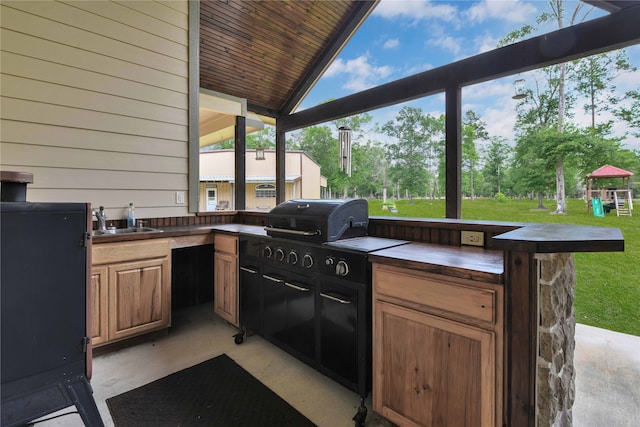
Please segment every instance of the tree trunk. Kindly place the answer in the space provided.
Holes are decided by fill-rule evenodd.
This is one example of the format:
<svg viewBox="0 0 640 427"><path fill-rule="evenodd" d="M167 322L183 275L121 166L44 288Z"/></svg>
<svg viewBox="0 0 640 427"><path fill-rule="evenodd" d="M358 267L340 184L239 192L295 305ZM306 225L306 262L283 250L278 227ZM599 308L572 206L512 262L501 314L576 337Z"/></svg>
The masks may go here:
<svg viewBox="0 0 640 427"><path fill-rule="evenodd" d="M546 208L543 204L543 196L542 192L538 192L537 195L538 205L538 209L546 209Z"/></svg>
<svg viewBox="0 0 640 427"><path fill-rule="evenodd" d="M566 205L565 190L563 158L559 157L557 161L556 170L556 201L557 205L554 214L566 214ZM566 73L566 64L560 64L559 93L559 101L558 124L558 131L562 134L564 127L564 121L566 105L565 85Z"/></svg>
<svg viewBox="0 0 640 427"><path fill-rule="evenodd" d="M562 158L559 158L556 170L556 200L557 206L554 214L566 214L566 208L565 187L563 162Z"/></svg>
<svg viewBox="0 0 640 427"><path fill-rule="evenodd" d="M473 201L475 200L474 181L473 169L471 167L470 174L470 190L471 200Z"/></svg>
<svg viewBox="0 0 640 427"><path fill-rule="evenodd" d="M564 181L564 173L563 158L559 157L557 162L556 171L556 199L557 205L554 213L559 214L566 214L565 186ZM564 121L566 110L566 96L565 92L566 70L566 64L564 63L559 65L560 69L558 95L559 96L558 111L558 124L557 128L559 133L562 133L564 128ZM557 17L558 27L559 29L563 28L563 6L562 1L558 1Z"/></svg>

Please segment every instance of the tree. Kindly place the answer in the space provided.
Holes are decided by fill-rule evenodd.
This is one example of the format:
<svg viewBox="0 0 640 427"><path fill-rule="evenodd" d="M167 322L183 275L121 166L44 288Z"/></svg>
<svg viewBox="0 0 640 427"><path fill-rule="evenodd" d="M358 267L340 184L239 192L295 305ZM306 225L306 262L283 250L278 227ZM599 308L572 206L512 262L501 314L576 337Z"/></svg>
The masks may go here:
<svg viewBox="0 0 640 427"><path fill-rule="evenodd" d="M385 159L379 154L383 151L370 141L363 141L366 133L364 126L370 122L372 118L367 113L337 120L329 126L325 125L308 127L297 132L287 141L287 149L297 149L303 151L321 166L321 174L327 178L327 185L331 196L347 197L356 194L378 194L381 190L382 184L383 170L380 165ZM338 152L337 129L341 126L347 126L352 129L352 175L350 178L345 172L338 170Z"/></svg>
<svg viewBox="0 0 640 427"><path fill-rule="evenodd" d="M509 159L511 158L512 149L507 143L505 139L500 137L492 137L488 146L483 150L484 170L484 174L489 194L493 195L503 192L503 184L508 166Z"/></svg>
<svg viewBox="0 0 640 427"><path fill-rule="evenodd" d="M359 195L371 197L381 196L386 170L386 161L385 150L381 143L368 141L367 143L362 143L355 146L352 153L353 163L352 176L350 180L352 187Z"/></svg>
<svg viewBox="0 0 640 427"><path fill-rule="evenodd" d="M542 195L552 188L556 178L557 158L570 161L572 165L577 162L575 153L578 153L583 137L580 132L565 129L561 134L555 127L541 129L537 132L527 133L518 139L516 145L513 166L514 179L516 180L515 189L522 194L533 191L537 193L539 208L544 208L542 201Z"/></svg>
<svg viewBox="0 0 640 427"><path fill-rule="evenodd" d="M251 133L246 136L246 147L253 149L261 146L264 148L275 148L275 126L268 126L263 129L257 132Z"/></svg>
<svg viewBox="0 0 640 427"><path fill-rule="evenodd" d="M596 129L596 115L601 112L610 110L620 102L619 98L615 93L615 87L614 80L623 72L635 71L636 68L630 64L625 50L618 50L618 51L599 54L577 60L573 65L571 79L575 82L577 91L588 100L584 107L585 112L590 112L591 116L591 128Z"/></svg>
<svg viewBox="0 0 640 427"><path fill-rule="evenodd" d="M427 132L426 151L426 157L428 176L428 181L427 196L431 198L440 197L445 186L445 174L444 170L445 154L445 117L443 114L437 117L426 114L424 118L425 131Z"/></svg>
<svg viewBox="0 0 640 427"><path fill-rule="evenodd" d="M556 66L546 68L548 88L555 89L547 94L556 96L547 96L539 99L545 102L539 106L545 106L557 108L557 114L554 126L559 134L563 133L570 99L566 92L567 63L563 63ZM554 213L566 214L566 201L564 159L561 151L557 151L553 160L555 164L556 188L556 200L557 206ZM548 4L551 11L542 13L537 20L538 24L553 22L558 29L565 27L565 9L563 0L549 0ZM586 18L592 8L584 12L584 4L579 2L568 20L568 24L572 25ZM511 42L530 34L537 29L533 26L527 25L507 36L501 43ZM546 108L538 112L534 109L530 109L528 113L548 113L552 111ZM535 128L529 127L529 131L536 132ZM544 115L537 114L539 119ZM521 104L529 102L525 99ZM553 101L557 99L557 104ZM533 124L530 119L529 124Z"/></svg>
<svg viewBox="0 0 640 427"><path fill-rule="evenodd" d="M330 190L343 192L347 185L347 176L338 170L338 150L337 141L331 127L325 125L323 126L314 126L302 129L287 140L287 150L291 149L295 149L303 151L321 167L321 174L327 178L327 185Z"/></svg>
<svg viewBox="0 0 640 427"><path fill-rule="evenodd" d="M394 121L389 121L382 127L382 131L395 140L387 144L387 156L391 163L390 174L395 181L409 192L410 202L412 203L414 195L423 194L428 187L430 180L427 157L429 137L431 128L435 124L433 120L427 120L420 108L410 107L403 107Z"/></svg>
<svg viewBox="0 0 640 427"><path fill-rule="evenodd" d="M462 166L466 171L469 182L469 191L471 199L475 201L475 192L474 181L480 157L476 149L476 140L488 140L488 134L486 130L486 124L479 118L475 112L469 109L465 114L462 124Z"/></svg>
<svg viewBox="0 0 640 427"><path fill-rule="evenodd" d="M640 137L640 90L634 90L626 93L625 98L630 101L629 106L622 106L615 111L616 116L627 122L628 126L633 129L630 133L636 137Z"/></svg>

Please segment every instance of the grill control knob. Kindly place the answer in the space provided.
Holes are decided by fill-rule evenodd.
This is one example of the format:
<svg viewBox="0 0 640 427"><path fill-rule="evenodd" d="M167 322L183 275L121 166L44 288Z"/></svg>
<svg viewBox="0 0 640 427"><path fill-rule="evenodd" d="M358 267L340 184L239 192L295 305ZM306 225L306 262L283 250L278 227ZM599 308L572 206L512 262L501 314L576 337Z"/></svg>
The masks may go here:
<svg viewBox="0 0 640 427"><path fill-rule="evenodd" d="M349 272L349 267L347 263L345 261L341 260L336 265L336 275L339 276L347 276Z"/></svg>
<svg viewBox="0 0 640 427"><path fill-rule="evenodd" d="M283 261L285 257L285 255L284 251L280 248L279 247L276 251L275 255L275 259L278 261Z"/></svg>
<svg viewBox="0 0 640 427"><path fill-rule="evenodd" d="M304 254L306 255L303 258L302 265L306 268L310 268L313 266L314 262L312 256L308 254Z"/></svg>
<svg viewBox="0 0 640 427"><path fill-rule="evenodd" d="M330 266L334 265L335 263L335 259L332 257L328 256L325 260L325 265Z"/></svg>
<svg viewBox="0 0 640 427"><path fill-rule="evenodd" d="M267 246L263 249L263 256L266 258L271 258L273 254L273 251L271 247Z"/></svg>
<svg viewBox="0 0 640 427"><path fill-rule="evenodd" d="M295 251L291 251L288 255L287 261L289 264L293 264L295 265L298 261L298 255Z"/></svg>

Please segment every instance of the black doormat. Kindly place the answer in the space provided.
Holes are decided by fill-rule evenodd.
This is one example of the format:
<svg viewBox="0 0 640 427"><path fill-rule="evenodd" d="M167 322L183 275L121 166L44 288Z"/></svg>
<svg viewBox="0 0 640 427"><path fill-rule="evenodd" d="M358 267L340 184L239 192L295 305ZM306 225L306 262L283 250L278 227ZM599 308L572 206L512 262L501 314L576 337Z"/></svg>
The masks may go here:
<svg viewBox="0 0 640 427"><path fill-rule="evenodd" d="M294 427L313 426L315 425L276 394L269 389L225 354L217 357L122 394L107 399L106 402L116 427L188 427L195 426L218 427L277 427L290 426Z"/></svg>

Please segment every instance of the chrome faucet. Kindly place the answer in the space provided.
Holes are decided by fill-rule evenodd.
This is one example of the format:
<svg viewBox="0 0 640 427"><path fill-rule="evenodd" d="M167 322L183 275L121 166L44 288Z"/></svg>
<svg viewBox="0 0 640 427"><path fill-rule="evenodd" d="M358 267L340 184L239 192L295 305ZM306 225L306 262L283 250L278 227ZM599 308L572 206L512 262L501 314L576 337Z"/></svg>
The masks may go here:
<svg viewBox="0 0 640 427"><path fill-rule="evenodd" d="M98 221L99 227L98 229L101 231L106 231L106 219L107 217L103 206L99 206L99 210L94 210L94 212L93 212L96 217Z"/></svg>

